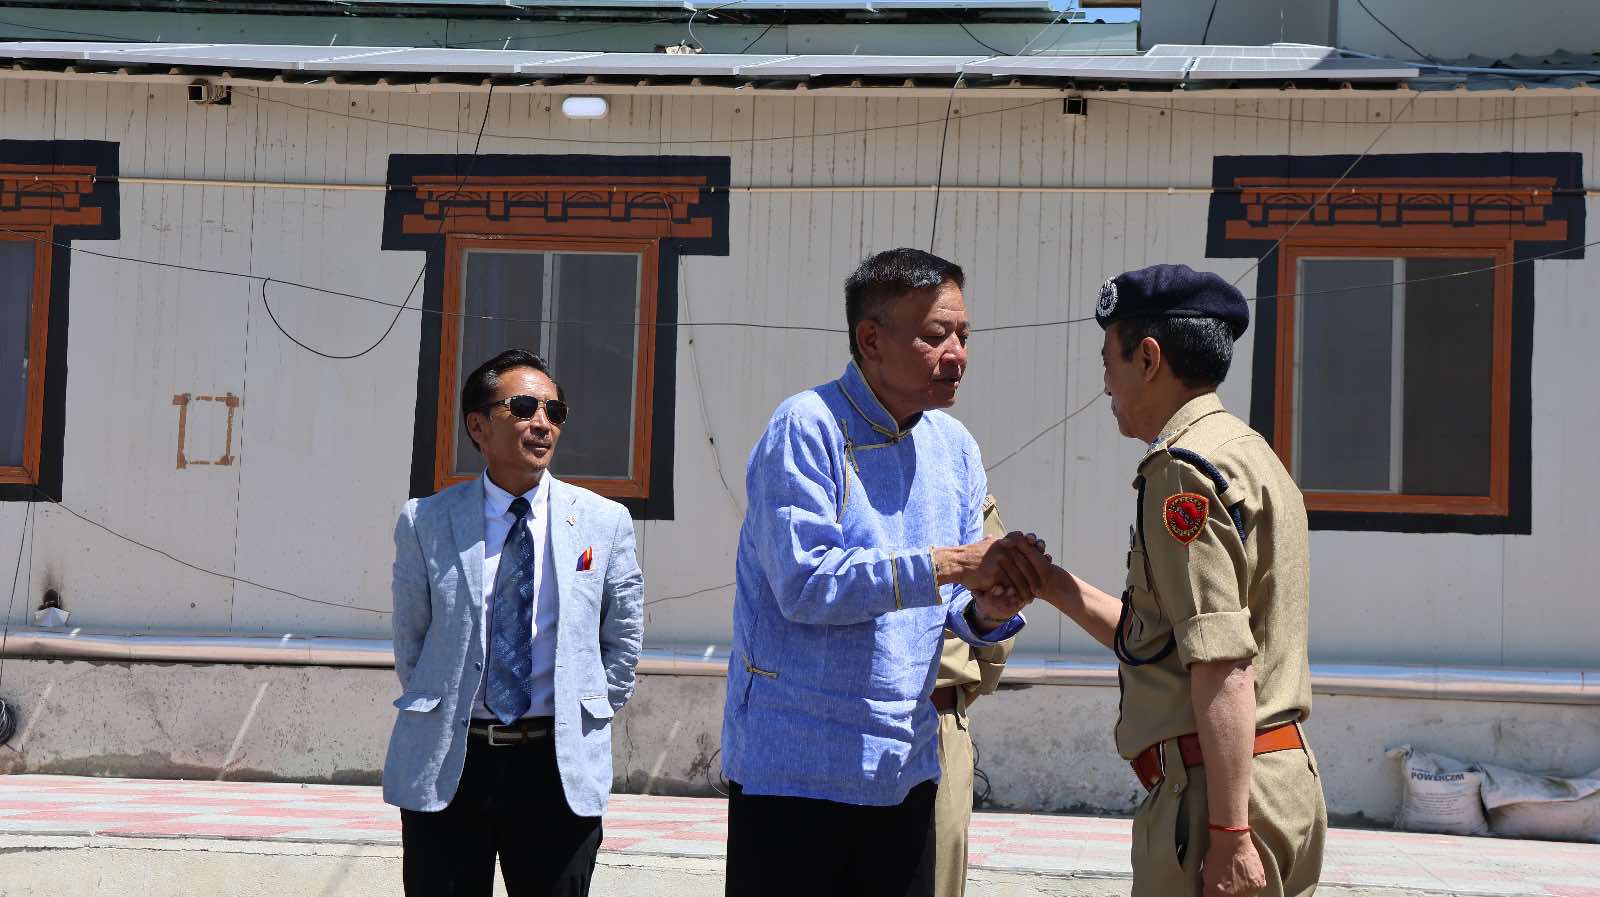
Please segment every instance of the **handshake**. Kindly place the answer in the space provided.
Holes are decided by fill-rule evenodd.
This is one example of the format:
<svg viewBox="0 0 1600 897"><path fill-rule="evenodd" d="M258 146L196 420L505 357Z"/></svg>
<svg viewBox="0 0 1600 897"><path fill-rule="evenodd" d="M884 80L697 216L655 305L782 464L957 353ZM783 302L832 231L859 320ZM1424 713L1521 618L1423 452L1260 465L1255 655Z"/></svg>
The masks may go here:
<svg viewBox="0 0 1600 897"><path fill-rule="evenodd" d="M1032 534L1013 531L1003 538L989 538L963 546L934 549L936 579L940 584L955 583L962 585L974 596L973 614L982 631L992 629L1007 621L1036 597L1046 593L1054 576L1063 572L1054 566L1043 541Z"/></svg>

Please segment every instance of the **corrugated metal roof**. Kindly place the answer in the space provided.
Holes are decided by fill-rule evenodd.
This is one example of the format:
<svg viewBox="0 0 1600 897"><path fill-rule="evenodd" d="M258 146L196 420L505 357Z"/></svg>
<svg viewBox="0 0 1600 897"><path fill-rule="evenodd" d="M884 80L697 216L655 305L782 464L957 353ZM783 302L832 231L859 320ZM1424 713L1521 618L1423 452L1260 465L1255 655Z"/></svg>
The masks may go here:
<svg viewBox="0 0 1600 897"><path fill-rule="evenodd" d="M1494 58L1476 56L1460 60L1452 60L1439 70L1426 67L1422 75L1411 84L1419 90L1508 90L1524 87L1571 89L1600 87L1600 52L1578 53L1561 51L1541 56L1516 55ZM1466 72L1459 69L1473 69L1477 71Z"/></svg>
<svg viewBox="0 0 1600 897"><path fill-rule="evenodd" d="M543 78L584 77L646 78L664 82L699 78L789 82L833 78L864 79L920 78L938 80L1025 79L1032 82L1090 82L1176 84L1187 82L1292 81L1341 83L1355 81L1399 82L1418 76L1416 66L1390 61L1346 58L1327 48L1287 47L1191 47L1163 45L1142 56L1027 56L687 54L248 44L25 42L0 43L0 58L28 64L50 63L115 69L143 67L188 70L332 75L370 73L422 79L440 75Z"/></svg>

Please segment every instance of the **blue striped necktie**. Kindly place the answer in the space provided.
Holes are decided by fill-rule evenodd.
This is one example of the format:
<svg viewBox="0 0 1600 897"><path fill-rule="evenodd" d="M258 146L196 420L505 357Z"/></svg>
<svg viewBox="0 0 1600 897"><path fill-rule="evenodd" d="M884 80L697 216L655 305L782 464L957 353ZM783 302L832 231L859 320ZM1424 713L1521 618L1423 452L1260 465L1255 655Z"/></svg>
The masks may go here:
<svg viewBox="0 0 1600 897"><path fill-rule="evenodd" d="M525 715L532 703L532 616L535 597L535 550L526 520L531 507L526 498L518 496L508 507L515 518L500 555L493 593L488 675L485 704L501 723L509 724Z"/></svg>

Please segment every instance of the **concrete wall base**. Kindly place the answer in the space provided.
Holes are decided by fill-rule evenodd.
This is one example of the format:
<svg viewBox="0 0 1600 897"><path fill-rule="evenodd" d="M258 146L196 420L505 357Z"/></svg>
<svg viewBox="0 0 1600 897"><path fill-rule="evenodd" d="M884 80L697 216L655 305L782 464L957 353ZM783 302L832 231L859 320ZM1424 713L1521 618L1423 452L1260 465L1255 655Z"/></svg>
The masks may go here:
<svg viewBox="0 0 1600 897"><path fill-rule="evenodd" d="M392 671L380 669L27 660L7 659L1 697L21 710L21 726L9 745L0 748L0 772L356 784L378 783L398 689ZM1403 743L1465 759L1572 776L1600 767L1600 714L1584 706L1400 699L1319 695L1307 730L1318 755L1331 814L1341 822L1387 823L1397 812L1401 777L1384 749ZM1004 690L974 704L972 716L980 767L991 784L989 807L1027 811L1129 813L1139 799L1139 787L1113 750L1110 734L1118 713L1117 690L1103 687L1034 686ZM614 741L616 789L636 793L713 796L721 782L717 754L725 684L721 677L643 675L635 698L617 719Z"/></svg>

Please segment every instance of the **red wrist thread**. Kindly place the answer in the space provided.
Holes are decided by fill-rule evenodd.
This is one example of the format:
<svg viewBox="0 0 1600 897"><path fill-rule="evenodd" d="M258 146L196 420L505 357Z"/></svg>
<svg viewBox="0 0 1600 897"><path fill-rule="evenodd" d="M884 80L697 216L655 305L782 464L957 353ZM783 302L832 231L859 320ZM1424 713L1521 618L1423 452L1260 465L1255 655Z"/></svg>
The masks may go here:
<svg viewBox="0 0 1600 897"><path fill-rule="evenodd" d="M1208 823L1208 827L1209 831L1235 833L1249 833L1253 830L1249 825L1239 826L1225 826L1212 823Z"/></svg>

